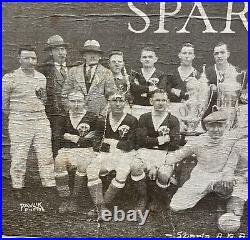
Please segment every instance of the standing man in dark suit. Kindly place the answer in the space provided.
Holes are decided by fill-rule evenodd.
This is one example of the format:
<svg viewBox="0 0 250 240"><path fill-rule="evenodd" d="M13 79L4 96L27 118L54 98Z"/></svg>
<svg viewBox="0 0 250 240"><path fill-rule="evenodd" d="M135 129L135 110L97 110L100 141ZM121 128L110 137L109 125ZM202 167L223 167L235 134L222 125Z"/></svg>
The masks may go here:
<svg viewBox="0 0 250 240"><path fill-rule="evenodd" d="M68 44L64 42L63 38L59 35L55 35L48 38L47 45L45 49L49 54L49 58L47 62L43 64L40 71L46 76L47 81L46 88L47 92L47 96L46 113L51 125L52 133L52 147L54 159L56 157L60 148L60 143L59 141L61 129L62 124L66 115L66 111L65 111L63 106L61 97L64 84L68 76L68 69L66 64L67 50Z"/></svg>
<svg viewBox="0 0 250 240"><path fill-rule="evenodd" d="M69 72L69 77L66 81L63 91L63 97L65 105L67 106L67 99L68 93L74 89L75 90L82 91L86 98L86 103L89 111L96 113L98 115L105 115L107 111L107 100L110 95L116 91L116 87L112 73L112 72L100 64L99 61L104 51L101 50L99 42L95 40L87 40L81 50L85 63L75 67L71 68Z"/></svg>

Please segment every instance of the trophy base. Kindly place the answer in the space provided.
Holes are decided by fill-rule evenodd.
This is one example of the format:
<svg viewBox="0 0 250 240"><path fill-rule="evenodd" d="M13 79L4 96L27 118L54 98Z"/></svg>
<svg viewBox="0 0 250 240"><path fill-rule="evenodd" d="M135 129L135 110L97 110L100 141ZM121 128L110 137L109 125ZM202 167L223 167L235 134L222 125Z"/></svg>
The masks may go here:
<svg viewBox="0 0 250 240"><path fill-rule="evenodd" d="M202 127L201 122L199 122L198 126L194 129L196 130L192 129L188 129L184 131L181 131L181 135L188 136L198 136L206 132Z"/></svg>
<svg viewBox="0 0 250 240"><path fill-rule="evenodd" d="M204 133L205 132L194 131L190 132L192 131L184 131L179 133L182 135L187 136L198 136Z"/></svg>

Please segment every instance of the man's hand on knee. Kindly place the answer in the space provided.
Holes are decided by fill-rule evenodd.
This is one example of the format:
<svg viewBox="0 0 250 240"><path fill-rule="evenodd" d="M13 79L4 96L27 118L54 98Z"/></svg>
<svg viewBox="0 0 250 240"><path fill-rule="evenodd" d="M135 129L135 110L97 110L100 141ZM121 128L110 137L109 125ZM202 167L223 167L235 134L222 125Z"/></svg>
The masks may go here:
<svg viewBox="0 0 250 240"><path fill-rule="evenodd" d="M156 166L152 167L151 167L149 171L148 175L151 181L152 179L153 181L156 180L157 176L157 174L158 170Z"/></svg>
<svg viewBox="0 0 250 240"><path fill-rule="evenodd" d="M220 182L216 182L213 186L213 191L217 193L220 196L224 198L226 198L230 196L233 190L233 182L219 181Z"/></svg>
<svg viewBox="0 0 250 240"><path fill-rule="evenodd" d="M163 182L165 186L166 185L168 184L171 177L173 173L173 166L171 165L164 165L160 167L158 171L158 179L162 184Z"/></svg>
<svg viewBox="0 0 250 240"><path fill-rule="evenodd" d="M235 184L235 178L234 176L230 174L229 176L229 174L225 174L222 178L222 184L224 187L225 188L232 189Z"/></svg>

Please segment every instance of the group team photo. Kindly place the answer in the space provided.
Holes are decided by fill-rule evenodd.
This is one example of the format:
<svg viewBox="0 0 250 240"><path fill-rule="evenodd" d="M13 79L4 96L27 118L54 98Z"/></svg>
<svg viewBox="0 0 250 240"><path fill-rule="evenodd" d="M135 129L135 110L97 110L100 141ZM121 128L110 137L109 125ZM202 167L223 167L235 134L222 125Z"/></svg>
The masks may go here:
<svg viewBox="0 0 250 240"><path fill-rule="evenodd" d="M3 15L2 116L2 152L3 234L7 236L89 237L247 237L248 187L248 81L247 58L248 43L247 28L247 3L176 3L64 3L6 3L2 5ZM220 14L220 9L224 9L227 18L226 27L219 22L209 21L209 16ZM182 11L186 19L170 18ZM176 26L177 32L171 32L169 22ZM234 21L228 23L230 16L239 17ZM148 17L156 11L155 19Z"/></svg>

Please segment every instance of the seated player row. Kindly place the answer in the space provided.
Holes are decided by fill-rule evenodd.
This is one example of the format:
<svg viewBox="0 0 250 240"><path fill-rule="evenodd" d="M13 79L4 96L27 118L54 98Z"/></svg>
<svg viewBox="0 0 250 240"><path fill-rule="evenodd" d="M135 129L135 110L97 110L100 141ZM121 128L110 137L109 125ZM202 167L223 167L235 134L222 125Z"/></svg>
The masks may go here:
<svg viewBox="0 0 250 240"><path fill-rule="evenodd" d="M86 110L83 96L81 92L70 92L69 97L70 106L69 117L62 131L63 147L59 151L55 161L56 183L62 202L58 212L78 212L77 201L82 185L87 186L97 211L101 215L102 211L111 205L113 200L125 185L128 176L130 175L139 197L135 209L143 211L147 208L154 210L158 200L162 198L166 206L172 197L170 205L172 210L177 211L193 207L202 198L210 192L216 192L221 198L232 198L229 209L236 212L242 216L244 203L247 199L247 185L242 182L238 182L237 187L233 187L232 180L238 160L243 153L238 151L238 147L231 153L232 149L239 138L235 132L224 133L227 118L224 112L214 112L204 119L208 132L202 135L179 150L179 121L167 110L168 97L164 90L156 90L152 95L150 101L153 106L152 112L146 113L141 116L138 123L136 118L124 111L125 103L125 95L120 93L112 94L109 99L109 109L106 118L99 118L94 114ZM198 163L193 171L189 180L174 194L173 199L170 189L174 187L171 181L175 163L196 153ZM77 168L73 192L71 195L68 183L67 166L73 166ZM103 196L101 176L108 174L113 170L117 173ZM148 207L148 190L150 189L151 200ZM239 203L242 209L239 210ZM172 152L167 155L168 151ZM246 161L245 157L242 161Z"/></svg>

